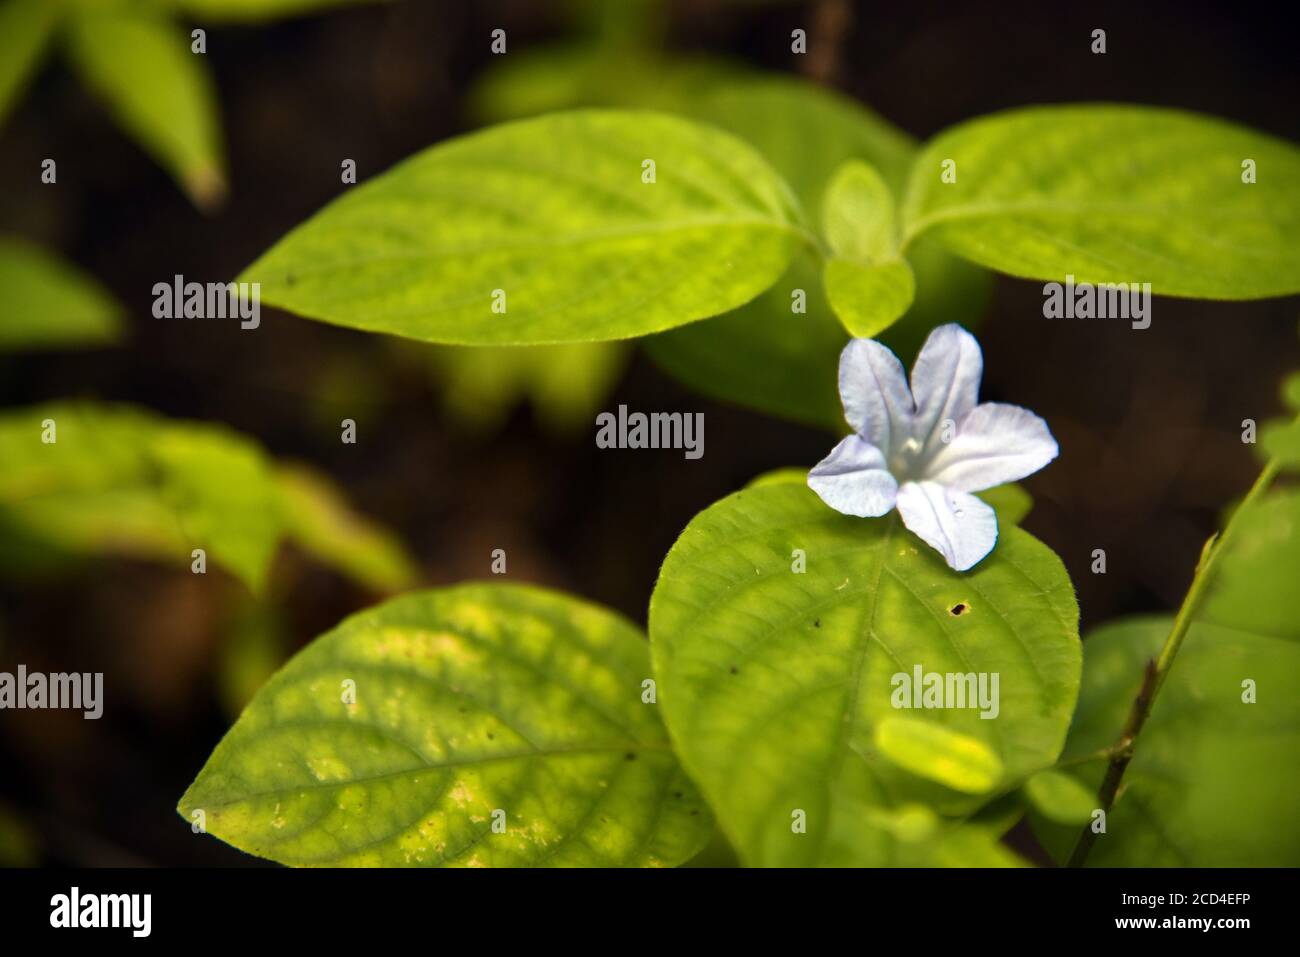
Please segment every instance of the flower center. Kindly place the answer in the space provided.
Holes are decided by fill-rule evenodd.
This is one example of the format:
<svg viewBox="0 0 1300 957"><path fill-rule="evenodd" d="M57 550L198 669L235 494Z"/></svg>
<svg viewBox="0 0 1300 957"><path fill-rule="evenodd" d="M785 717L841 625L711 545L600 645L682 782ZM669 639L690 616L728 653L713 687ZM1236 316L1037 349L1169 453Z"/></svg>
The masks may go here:
<svg viewBox="0 0 1300 957"><path fill-rule="evenodd" d="M918 480L922 477L923 469L922 455L923 443L915 437L909 437L898 447L894 451L889 461L889 469L891 473L900 484L910 480Z"/></svg>

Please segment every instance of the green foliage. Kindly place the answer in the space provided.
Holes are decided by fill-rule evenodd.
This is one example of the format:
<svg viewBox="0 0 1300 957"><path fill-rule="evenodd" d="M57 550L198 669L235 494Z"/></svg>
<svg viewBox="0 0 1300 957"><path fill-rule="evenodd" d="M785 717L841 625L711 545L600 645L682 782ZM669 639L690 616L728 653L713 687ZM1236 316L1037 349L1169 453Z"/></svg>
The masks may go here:
<svg viewBox="0 0 1300 957"><path fill-rule="evenodd" d="M276 545L286 534L312 555L377 590L399 587L411 581L411 564L391 537L350 513L330 487L295 470L278 471L253 441L219 426L166 419L134 407L83 402L63 402L0 412L0 524L12 550L36 542L65 552L120 554L192 565L192 549L200 548L257 592L263 588Z"/></svg>
<svg viewBox="0 0 1300 957"><path fill-rule="evenodd" d="M201 23L251 23L328 11L340 7L393 2L391 0L164 0L179 13Z"/></svg>
<svg viewBox="0 0 1300 957"><path fill-rule="evenodd" d="M73 66L110 109L120 125L171 175L198 207L208 210L222 202L226 191L226 175L215 86L203 55L192 52L190 32L172 19L173 15L192 16L203 23L258 22L352 4L385 2L389 0L0 0L0 124L4 121L47 47L57 38Z"/></svg>
<svg viewBox="0 0 1300 957"><path fill-rule="evenodd" d="M1294 795L1299 779L1295 757L1300 744L1300 644L1240 629L1195 622L1189 632L1139 738L1119 797L1087 861L1090 866L1195 866L1199 867L1292 866L1300 865L1300 830L1295 825ZM1063 759L1081 758L1116 742L1140 684L1145 661L1157 654L1173 623L1170 617L1124 619L1096 630L1084 641L1084 671L1077 711ZM1041 820L1033 821L1039 837L1060 861L1067 857L1080 829L1054 827ZM1105 762L1095 761L1070 769L1095 795ZM1244 703L1242 681L1257 682L1257 702Z"/></svg>
<svg viewBox="0 0 1300 957"><path fill-rule="evenodd" d="M1095 789L1090 791L1068 774L1055 770L1045 770L1028 778L1022 788L1022 793L1032 807L1050 821L1065 825L1077 826L1089 821L1097 802Z"/></svg>
<svg viewBox="0 0 1300 957"><path fill-rule="evenodd" d="M1278 490L1233 517L1234 532L1224 546L1225 552L1212 581L1201 615L1205 620L1258 635L1265 635L1282 640L1300 642L1300 619L1287 601L1300 578L1300 489L1288 488Z"/></svg>
<svg viewBox="0 0 1300 957"><path fill-rule="evenodd" d="M1033 505L1033 499L1023 487L1014 483L1008 483L977 493L975 495L996 510L1000 528L1006 525L1018 525L1031 510Z"/></svg>
<svg viewBox="0 0 1300 957"><path fill-rule="evenodd" d="M88 84L111 107L118 121L176 180L198 206L209 207L222 200L226 187L215 87L202 59L190 52L190 37L179 27L163 19L132 12L110 10L102 13L84 13L68 23L68 54Z"/></svg>
<svg viewBox="0 0 1300 957"><path fill-rule="evenodd" d="M671 752L656 706L642 703L642 682L650 675L646 643L637 629L610 611L555 593L531 587L473 584L407 595L350 618L299 653L256 695L180 801L179 812L189 821L202 809L208 832L250 853L293 865L463 866L673 866L689 860L709 839L712 819ZM346 682L354 682L355 697L347 700Z"/></svg>
<svg viewBox="0 0 1300 957"><path fill-rule="evenodd" d="M834 431L844 428L836 382L838 358L848 338L823 289L824 256L812 249L798 256L776 285L749 304L729 314L646 339L644 345L658 366L701 393ZM835 172L852 159L870 164L896 196L901 194L915 147L909 137L858 103L805 81L761 76L727 82L676 108L731 132L755 146L790 184L805 211L822 211L826 188ZM912 357L932 327L951 320L975 329L991 286L987 273L952 256L936 244L922 239L907 252L917 291L910 311L879 337L906 361ZM848 291L851 281L842 288L841 308L848 312L863 303ZM802 289L807 301L804 315L792 312L792 292Z"/></svg>
<svg viewBox="0 0 1300 957"><path fill-rule="evenodd" d="M932 233L954 252L995 270L1026 278L1062 281L1071 273L1079 283L1151 282L1153 293L1219 299L1250 299L1300 292L1300 171L1300 151L1292 144L1215 118L1172 110L1120 105L1072 105L1017 109L968 121L936 136L916 160L903 209L904 246L917 236ZM941 182L942 163L955 161L956 182ZM1243 161L1256 162L1257 182L1243 182Z"/></svg>
<svg viewBox="0 0 1300 957"><path fill-rule="evenodd" d="M36 70L53 34L60 6L47 0L9 0L0 6L0 123L3 123L31 76Z"/></svg>
<svg viewBox="0 0 1300 957"><path fill-rule="evenodd" d="M120 336L123 309L93 278L48 252L19 239L0 236L0 287L6 291L0 303L0 351L98 346L113 342Z"/></svg>
<svg viewBox="0 0 1300 957"><path fill-rule="evenodd" d="M413 585L419 572L399 541L392 533L353 511L337 488L323 476L306 466L284 465L275 470L278 501L286 533L297 546L324 564L345 574L354 581L375 592L396 592Z"/></svg>
<svg viewBox="0 0 1300 957"><path fill-rule="evenodd" d="M1077 608L1065 569L1051 551L1017 528L1005 527L995 551L971 573L953 573L933 551L911 539L893 516L874 521L847 517L826 508L807 487L779 481L748 488L712 506L691 522L665 561L651 604L650 632L663 712L683 764L705 793L745 863L753 864L886 864L893 859L894 843L861 822L868 808L892 814L908 804L925 804L941 815L969 815L981 802L930 779L966 782L1019 779L1052 764L1064 741L1080 673ZM998 672L1001 685L1000 714L989 721L976 709L915 710L904 716L941 729L928 746L909 726L882 747L876 733L883 721L903 716L891 703L893 676L920 664L928 672ZM807 834L792 833L791 814L798 808L807 814ZM796 548L806 555L806 572L795 571ZM954 770L951 752L967 755Z"/></svg>
<svg viewBox="0 0 1300 957"><path fill-rule="evenodd" d="M796 205L779 177L753 151L732 137L683 120L653 113L578 111L507 124L433 147L334 201L246 270L242 279L262 284L263 301L330 322L435 342L467 344L539 344L624 338L653 332L736 308L772 284L805 239ZM646 161L655 163L655 182L645 182Z"/></svg>
<svg viewBox="0 0 1300 957"><path fill-rule="evenodd" d="M629 357L625 343L608 343L577 343L530 347L429 347L429 359L442 386L445 407L457 420L473 429L488 431L499 428L516 405L527 400L543 425L556 434L571 435L589 426L616 383Z"/></svg>

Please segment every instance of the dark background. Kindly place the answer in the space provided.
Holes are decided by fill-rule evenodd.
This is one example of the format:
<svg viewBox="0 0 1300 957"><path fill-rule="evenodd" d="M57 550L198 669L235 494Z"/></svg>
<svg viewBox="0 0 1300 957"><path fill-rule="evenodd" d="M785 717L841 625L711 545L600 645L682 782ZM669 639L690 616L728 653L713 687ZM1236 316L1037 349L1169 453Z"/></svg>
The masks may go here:
<svg viewBox="0 0 1300 957"><path fill-rule="evenodd" d="M558 586L617 608L641 623L662 556L695 513L770 467L812 464L830 448L831 436L694 396L638 354L605 406L705 412L706 456L690 462L676 452L597 451L591 430L564 441L539 428L525 406L500 433L472 435L446 421L430 378L394 360L390 342L267 310L255 336L230 325L153 321L151 285L174 275L227 279L340 191L339 161L355 158L363 181L417 150L471 127L464 94L489 61L489 31L506 28L512 53L565 37L569 28L558 3L473 1L349 9L262 27L208 28L208 59L218 81L231 180L230 200L212 216L197 212L155 163L126 138L63 63L48 62L0 135L0 229L38 241L91 271L129 307L132 335L120 349L0 359L0 407L81 395L140 403L174 416L223 422L260 439L274 455L309 461L332 475L359 510L397 530L419 561L427 585L487 576L492 548L507 549L511 578ZM1063 450L1059 460L1025 483L1037 504L1024 526L1061 554L1078 588L1085 628L1121 614L1175 608L1220 510L1248 487L1259 466L1241 439L1241 421L1277 415L1279 378L1299 365L1296 298L1239 304L1156 299L1151 328L1133 332L1125 322L1043 321L1041 285L999 277L981 335L986 363L983 397L1020 403L1047 418ZM1300 86L1292 27L1268 6L1106 3L1076 10L1045 3L746 4L704 1L671 3L669 48L730 55L759 68L790 73L828 69L833 83L920 139L973 115L1030 103L1109 100L1193 108L1300 141ZM73 578L0 582L0 669L104 671L108 706L101 721L83 721L79 712L11 711L0 714L0 800L27 825L39 862L66 864L258 863L217 841L193 836L173 806L230 722L215 691L214 662L242 587L223 576L107 559L88 562ZM275 568L284 630L292 649L376 598L286 551ZM790 29L812 29L819 15L841 23L837 55L812 61L789 53ZM340 415L359 420L358 445L338 442ZM39 162L58 158L58 187L39 184ZM1090 54L1090 32L1106 28L1108 53ZM1092 548L1107 550L1107 574L1090 573Z"/></svg>

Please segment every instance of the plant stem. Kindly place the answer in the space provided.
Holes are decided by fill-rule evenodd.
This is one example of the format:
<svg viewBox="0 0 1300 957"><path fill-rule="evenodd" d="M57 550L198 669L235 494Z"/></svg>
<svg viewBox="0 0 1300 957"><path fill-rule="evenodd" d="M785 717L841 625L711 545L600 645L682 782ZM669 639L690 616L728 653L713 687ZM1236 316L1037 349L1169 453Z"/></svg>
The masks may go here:
<svg viewBox="0 0 1300 957"><path fill-rule="evenodd" d="M1279 462L1275 459L1268 462L1228 522L1222 534L1212 535L1203 546L1190 586L1184 597L1172 627L1157 658L1148 661L1138 693L1131 707L1119 740L1109 750L1109 763L1098 793L1098 805L1106 814L1110 813L1135 749L1137 739L1151 712L1154 701L1165 680L1195 616L1205 596L1217 560L1238 525L1237 519L1263 495L1279 471ZM1090 824L1085 826L1066 866L1078 867L1083 865L1097 837Z"/></svg>

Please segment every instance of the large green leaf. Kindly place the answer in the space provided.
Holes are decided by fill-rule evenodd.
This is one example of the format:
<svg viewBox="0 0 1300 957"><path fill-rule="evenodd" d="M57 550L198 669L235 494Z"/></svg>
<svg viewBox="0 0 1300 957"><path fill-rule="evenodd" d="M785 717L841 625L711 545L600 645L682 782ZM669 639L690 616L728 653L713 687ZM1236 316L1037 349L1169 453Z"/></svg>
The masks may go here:
<svg viewBox="0 0 1300 957"><path fill-rule="evenodd" d="M1073 105L1017 109L963 123L937 136L917 157L904 206L904 240L932 233L954 252L988 267L1025 278L1061 281L1072 274L1077 282L1150 282L1154 293L1220 299L1251 299L1300 291L1300 150L1293 144L1221 120L1174 110L1117 105ZM1243 161L1256 163L1257 183L1243 183ZM941 181L942 163L955 162L956 182Z"/></svg>
<svg viewBox="0 0 1300 957"><path fill-rule="evenodd" d="M123 127L172 175L198 206L207 207L222 200L226 188L216 92L203 56L191 53L191 37L177 25L148 15L111 9L103 12L86 11L71 19L67 33L69 55L90 86L106 101Z"/></svg>
<svg viewBox="0 0 1300 957"><path fill-rule="evenodd" d="M982 745L1000 765L1006 783L1053 764L1064 740L1080 675L1077 608L1066 569L1052 552L1020 529L1004 527L994 552L969 573L953 573L933 551L905 531L895 515L871 521L845 516L828 509L807 487L778 482L749 488L717 503L695 518L668 554L651 602L650 631L665 718L684 765L705 793L741 856L750 864L879 864L888 861L888 849L862 821L862 807L893 808L920 801L945 814L968 814L981 801L912 773L881 755L874 735L883 720L902 717L928 722ZM978 708L896 710L892 702L894 675L911 675L919 664L925 673L998 673L1000 689L998 717L982 719ZM791 833L791 814L798 808L807 812L807 833ZM797 549L802 550L806 570L799 572ZM941 756L930 746L931 764Z"/></svg>
<svg viewBox="0 0 1300 957"><path fill-rule="evenodd" d="M650 676L646 643L636 628L614 613L555 592L520 586L472 584L407 595L352 617L304 649L259 691L180 801L179 812L189 820L202 809L208 832L250 853L293 865L490 866L585 865L678 865L702 848L712 829L707 810L674 758L655 705L643 703L642 683ZM355 699L344 703L345 682L354 682Z"/></svg>
<svg viewBox="0 0 1300 957"><path fill-rule="evenodd" d="M1198 622L1191 627L1139 737L1117 801L1087 860L1090 866L1184 866L1217 867L1300 866L1300 831L1295 812L1295 793L1300 784L1300 643ZM1090 634L1084 642L1084 671L1077 712L1063 759L1080 758L1117 742L1140 683L1146 661L1156 655L1173 625L1171 617L1138 617L1111 623ZM1035 828L1044 844L1062 861L1068 856L1080 828L1059 828L1035 819ZM1100 760L1069 769L1096 795L1104 767ZM1245 703L1242 682L1255 681L1257 701Z"/></svg>
<svg viewBox="0 0 1300 957"><path fill-rule="evenodd" d="M4 122L47 48L60 12L59 4L46 0L6 0L0 7L0 123Z"/></svg>
<svg viewBox="0 0 1300 957"><path fill-rule="evenodd" d="M0 237L0 288L6 291L0 302L0 351L102 345L114 341L120 334L122 307L93 278L36 246L14 238Z"/></svg>
<svg viewBox="0 0 1300 957"><path fill-rule="evenodd" d="M1210 622L1280 639L1300 642L1300 618L1289 603L1300 576L1300 489L1288 488L1274 491L1232 519L1233 534L1226 542L1200 616Z"/></svg>
<svg viewBox="0 0 1300 957"><path fill-rule="evenodd" d="M467 344L535 344L617 339L646 334L733 309L758 295L779 277L806 235L789 188L753 150L727 134L684 120L654 113L589 110L558 114L506 124L433 147L334 201L246 270L242 279L261 283L263 301L329 322L435 342ZM643 161L654 161L655 182L643 182Z"/></svg>
<svg viewBox="0 0 1300 957"><path fill-rule="evenodd" d="M843 428L843 419L836 387L838 357L849 335L836 319L823 289L823 256L810 251L800 255L771 290L737 311L647 339L644 346L658 366L704 394L835 431ZM870 163L896 195L901 195L915 147L910 138L856 102L802 80L762 77L724 84L681 108L695 117L728 130L755 146L791 185L810 216L823 208L823 194L836 169L855 158ZM934 325L954 321L975 328L989 291L989 274L953 256L933 242L922 240L907 252L917 288L911 310L879 337L907 361ZM806 297L806 314L792 313L792 292L801 289Z"/></svg>

